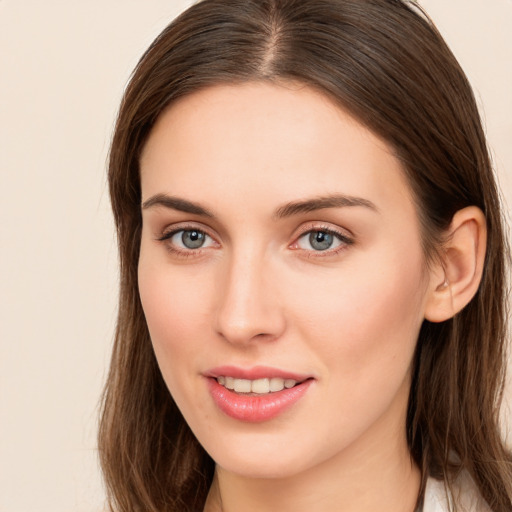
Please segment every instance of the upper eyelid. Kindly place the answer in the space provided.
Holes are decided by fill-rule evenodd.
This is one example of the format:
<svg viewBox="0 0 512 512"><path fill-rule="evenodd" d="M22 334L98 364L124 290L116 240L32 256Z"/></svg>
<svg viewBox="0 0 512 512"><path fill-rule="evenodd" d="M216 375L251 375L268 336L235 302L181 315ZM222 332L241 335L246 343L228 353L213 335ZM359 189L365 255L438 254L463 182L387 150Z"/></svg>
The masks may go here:
<svg viewBox="0 0 512 512"><path fill-rule="evenodd" d="M161 235L157 236L156 241L167 247L167 250L176 255L182 257L190 257L201 254L205 250L211 248L210 246L205 247L201 246L196 248L185 248L177 246L172 242L172 238L181 232L192 231L198 231L205 234L213 243L212 245L219 244L216 239L203 229L200 229L194 226L178 226L173 229L164 229Z"/></svg>
<svg viewBox="0 0 512 512"><path fill-rule="evenodd" d="M205 234L216 241L216 237L212 235L210 230L202 225L198 225L195 223L190 223L184 222L170 225L161 230L157 236L157 240L164 240L170 238L175 234L181 231L192 231L194 230L199 231Z"/></svg>
<svg viewBox="0 0 512 512"><path fill-rule="evenodd" d="M291 245L293 246L297 246L302 238L311 233L316 232L325 232L337 237L340 243L346 246L353 245L354 241L352 237L347 236L343 234L338 231L324 228L325 229L311 229L303 233L296 237L294 241ZM321 252L327 254L333 251L336 251L336 248L332 249L327 249L323 251L317 251L313 250L294 247L295 251L299 249L303 251L310 252Z"/></svg>
<svg viewBox="0 0 512 512"><path fill-rule="evenodd" d="M349 229L324 221L307 221L297 228L292 236L292 244L296 243L298 239L307 234L316 231L318 232L325 231L340 237L343 241L352 240L356 237ZM219 243L219 237L212 234L212 230L205 226L201 223L196 221L183 221L168 226L161 230L156 236L157 240L164 241L169 239L177 233L181 231L197 230L202 232L211 238L217 243Z"/></svg>
<svg viewBox="0 0 512 512"><path fill-rule="evenodd" d="M319 221L311 221L303 224L297 231L298 231L295 235L295 239L296 239L308 233L316 231L324 231L338 235L343 238L351 239L355 239L355 234L350 230L344 227L339 226L331 223Z"/></svg>
<svg viewBox="0 0 512 512"><path fill-rule="evenodd" d="M298 235L296 238L297 239L303 238L306 235L317 232L318 233L326 233L331 234L338 237L342 240L349 240L352 238L348 236L337 230L329 228L319 228L317 229L310 229Z"/></svg>

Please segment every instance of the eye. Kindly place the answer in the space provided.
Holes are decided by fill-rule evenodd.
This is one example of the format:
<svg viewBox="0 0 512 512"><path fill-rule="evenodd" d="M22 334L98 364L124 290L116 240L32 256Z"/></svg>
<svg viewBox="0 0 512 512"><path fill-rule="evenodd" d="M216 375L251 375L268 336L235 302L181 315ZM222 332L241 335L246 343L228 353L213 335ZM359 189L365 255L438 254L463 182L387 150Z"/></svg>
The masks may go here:
<svg viewBox="0 0 512 512"><path fill-rule="evenodd" d="M353 241L342 234L328 229L314 229L316 230L311 230L305 233L297 239L296 248L304 250L317 252L328 251L330 252L353 243Z"/></svg>
<svg viewBox="0 0 512 512"><path fill-rule="evenodd" d="M196 229L179 229L181 230L176 230L164 235L159 239L162 241L167 241L174 249L181 250L195 250L208 247L214 244L213 239L203 231Z"/></svg>
<svg viewBox="0 0 512 512"><path fill-rule="evenodd" d="M298 242L299 247L303 249L309 249L311 248L316 251L322 251L330 249L337 242L339 246L340 241L335 238L333 234L323 231L314 231L306 234L299 239Z"/></svg>

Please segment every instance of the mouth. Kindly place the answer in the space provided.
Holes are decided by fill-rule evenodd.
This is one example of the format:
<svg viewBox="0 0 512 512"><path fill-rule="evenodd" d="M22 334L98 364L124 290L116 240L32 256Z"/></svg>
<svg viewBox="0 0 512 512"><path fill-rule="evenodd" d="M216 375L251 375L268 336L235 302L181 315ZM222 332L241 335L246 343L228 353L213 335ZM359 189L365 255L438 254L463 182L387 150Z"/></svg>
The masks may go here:
<svg viewBox="0 0 512 512"><path fill-rule="evenodd" d="M273 369L260 367L247 370L231 367L225 367L210 371L207 377L208 385L212 399L219 409L225 414L236 420L247 422L261 422L273 419L302 400L315 380L313 377L300 375Z"/></svg>
<svg viewBox="0 0 512 512"><path fill-rule="evenodd" d="M238 394L243 394L256 396L261 395L266 395L270 393L276 393L286 389L290 389L296 386L299 382L293 379L284 379L279 377L265 378L261 378L253 380L237 378L221 375L216 378L217 383L229 390L233 391Z"/></svg>

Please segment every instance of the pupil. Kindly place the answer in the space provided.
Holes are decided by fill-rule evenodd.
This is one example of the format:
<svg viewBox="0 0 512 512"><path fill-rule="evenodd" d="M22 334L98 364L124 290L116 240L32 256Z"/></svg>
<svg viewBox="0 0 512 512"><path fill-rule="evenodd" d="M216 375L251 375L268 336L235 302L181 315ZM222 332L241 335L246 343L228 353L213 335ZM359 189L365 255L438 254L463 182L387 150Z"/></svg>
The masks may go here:
<svg viewBox="0 0 512 512"><path fill-rule="evenodd" d="M315 232L310 234L309 240L312 247L316 250L321 251L326 250L331 247L333 241L333 237L330 233L322 232Z"/></svg>
<svg viewBox="0 0 512 512"><path fill-rule="evenodd" d="M190 249L194 249L198 248L202 246L204 242L204 233L194 230L189 231L184 231L182 235L182 241L185 247Z"/></svg>

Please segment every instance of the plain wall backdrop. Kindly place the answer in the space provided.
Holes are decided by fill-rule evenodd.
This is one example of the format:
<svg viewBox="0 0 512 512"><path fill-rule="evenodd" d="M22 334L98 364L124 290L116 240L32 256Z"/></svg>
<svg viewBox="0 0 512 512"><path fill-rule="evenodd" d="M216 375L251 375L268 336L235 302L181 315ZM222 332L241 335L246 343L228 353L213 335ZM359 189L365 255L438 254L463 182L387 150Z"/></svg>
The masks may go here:
<svg viewBox="0 0 512 512"><path fill-rule="evenodd" d="M113 124L122 92L135 63L151 41L191 0L87 0L0 0L0 431L0 512L90 512L103 510L104 498L96 451L97 405L107 370L115 319L117 292L117 255L105 176L105 163ZM459 59L476 91L509 213L512 200L512 0L424 0L419 2L427 9ZM506 402L512 403L510 386Z"/></svg>

